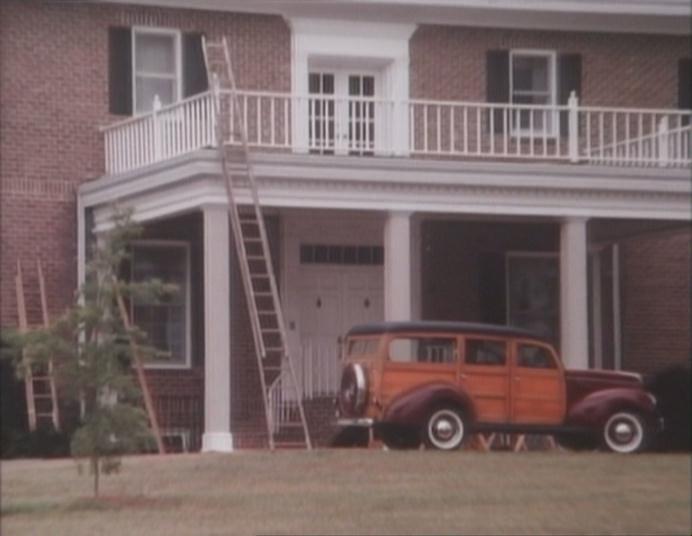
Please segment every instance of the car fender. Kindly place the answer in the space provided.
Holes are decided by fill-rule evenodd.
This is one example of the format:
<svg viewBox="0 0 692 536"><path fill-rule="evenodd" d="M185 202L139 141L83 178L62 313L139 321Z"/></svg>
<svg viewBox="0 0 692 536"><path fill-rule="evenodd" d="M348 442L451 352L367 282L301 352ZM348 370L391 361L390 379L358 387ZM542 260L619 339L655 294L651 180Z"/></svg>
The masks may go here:
<svg viewBox="0 0 692 536"><path fill-rule="evenodd" d="M423 424L432 408L444 404L457 406L463 410L467 419L472 422L475 416L471 399L467 392L462 388L452 384L443 382L433 382L415 388L405 392L394 398L384 411L382 421L391 424L407 426L419 426Z"/></svg>
<svg viewBox="0 0 692 536"><path fill-rule="evenodd" d="M610 415L618 411L625 410L635 411L642 414L646 419L654 419L656 412L654 399L644 391L640 389L620 388L611 388L592 392L572 405L568 410L565 425L592 428L599 428L604 425Z"/></svg>

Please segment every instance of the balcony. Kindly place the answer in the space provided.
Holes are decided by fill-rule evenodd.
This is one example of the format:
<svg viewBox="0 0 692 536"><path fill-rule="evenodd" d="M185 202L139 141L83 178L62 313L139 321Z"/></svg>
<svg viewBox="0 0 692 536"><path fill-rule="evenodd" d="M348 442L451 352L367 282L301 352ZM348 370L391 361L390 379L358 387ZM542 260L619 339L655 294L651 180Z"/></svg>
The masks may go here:
<svg viewBox="0 0 692 536"><path fill-rule="evenodd" d="M692 111L581 106L573 94L567 105L549 106L413 99L399 102L373 98L355 97L346 98L305 96L257 91L240 91L237 110L252 150L273 152L475 161L485 160L551 162L578 165L625 166L660 168L692 168ZM165 107L155 106L154 111L103 128L105 151L105 168L108 175L120 174L216 145L213 94L207 92ZM241 133L230 125L223 129L227 144L241 144ZM220 106L230 106L231 94L223 92L219 95Z"/></svg>

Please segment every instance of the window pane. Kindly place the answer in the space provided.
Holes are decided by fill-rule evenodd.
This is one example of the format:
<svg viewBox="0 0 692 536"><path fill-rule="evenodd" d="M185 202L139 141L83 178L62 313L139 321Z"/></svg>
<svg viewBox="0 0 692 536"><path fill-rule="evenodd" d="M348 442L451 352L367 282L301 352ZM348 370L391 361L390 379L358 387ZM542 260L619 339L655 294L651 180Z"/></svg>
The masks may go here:
<svg viewBox="0 0 692 536"><path fill-rule="evenodd" d="M552 355L546 348L532 345L520 345L518 355L518 366L530 368L549 369L553 369L557 368Z"/></svg>
<svg viewBox="0 0 692 536"><path fill-rule="evenodd" d="M169 35L145 34L136 34L135 39L135 64L137 72L142 72L175 75L175 40L173 36Z"/></svg>
<svg viewBox="0 0 692 536"><path fill-rule="evenodd" d="M536 91L548 91L549 86L548 81L548 58L535 56L515 56L513 58L513 90Z"/></svg>
<svg viewBox="0 0 692 536"><path fill-rule="evenodd" d="M187 351L187 310L186 306L187 292L187 249L176 246L155 246L137 245L134 249L132 275L132 281L143 282L157 279L166 284L176 285L176 291L152 301L140 299L134 301L132 309L134 323L147 334L150 344L161 351L170 353L170 357L159 362L163 364L185 364Z"/></svg>
<svg viewBox="0 0 692 536"><path fill-rule="evenodd" d="M482 340L475 340L471 339L466 341L466 351L465 362L468 364L492 366L504 366L506 362L506 344L502 342Z"/></svg>
<svg viewBox="0 0 692 536"><path fill-rule="evenodd" d="M454 363L456 354L456 343L455 339L445 338L398 338L390 342L389 353L389 357L390 361L399 362L409 362L447 364Z"/></svg>
<svg viewBox="0 0 692 536"><path fill-rule="evenodd" d="M170 79L152 78L148 78L136 76L136 111L140 113L150 111L153 109L154 96L158 95L162 105L172 104L176 97L176 82Z"/></svg>

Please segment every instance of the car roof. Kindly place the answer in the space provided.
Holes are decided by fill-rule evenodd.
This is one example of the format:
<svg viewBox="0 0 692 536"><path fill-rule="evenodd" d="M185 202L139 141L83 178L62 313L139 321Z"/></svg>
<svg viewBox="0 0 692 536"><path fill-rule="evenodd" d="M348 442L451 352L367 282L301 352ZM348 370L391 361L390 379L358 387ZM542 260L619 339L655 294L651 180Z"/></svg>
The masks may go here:
<svg viewBox="0 0 692 536"><path fill-rule="evenodd" d="M467 333L528 338L544 342L549 342L546 338L534 332L516 327L482 323L447 321L400 321L398 322L381 322L356 325L349 330L346 336L367 335L376 335L386 333L420 332L441 333Z"/></svg>

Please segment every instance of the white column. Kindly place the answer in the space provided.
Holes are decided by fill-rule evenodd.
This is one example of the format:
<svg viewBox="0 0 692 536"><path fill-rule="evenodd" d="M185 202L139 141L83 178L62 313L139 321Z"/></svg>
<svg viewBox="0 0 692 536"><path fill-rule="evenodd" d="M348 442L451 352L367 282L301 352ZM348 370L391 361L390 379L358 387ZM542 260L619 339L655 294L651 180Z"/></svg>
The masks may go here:
<svg viewBox="0 0 692 536"><path fill-rule="evenodd" d="M222 206L209 206L203 208L204 232L204 306L205 370L204 416L205 424L202 445L202 452L230 452L233 448L230 424L230 267L229 221L226 208Z"/></svg>
<svg viewBox="0 0 692 536"><path fill-rule="evenodd" d="M385 320L390 321L410 320L412 316L412 298L411 225L411 213L393 212L388 215L384 230L384 248L385 252L384 273L384 300L385 304L384 311Z"/></svg>
<svg viewBox="0 0 692 536"><path fill-rule="evenodd" d="M573 218L562 222L561 228L560 257L561 352L564 364L567 368L580 369L588 369L588 325L587 246L586 219Z"/></svg>

